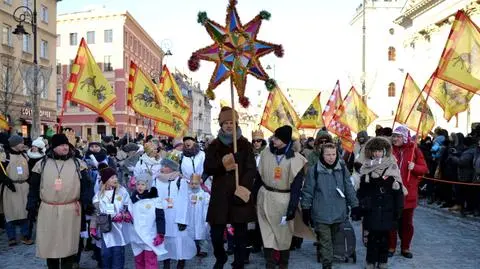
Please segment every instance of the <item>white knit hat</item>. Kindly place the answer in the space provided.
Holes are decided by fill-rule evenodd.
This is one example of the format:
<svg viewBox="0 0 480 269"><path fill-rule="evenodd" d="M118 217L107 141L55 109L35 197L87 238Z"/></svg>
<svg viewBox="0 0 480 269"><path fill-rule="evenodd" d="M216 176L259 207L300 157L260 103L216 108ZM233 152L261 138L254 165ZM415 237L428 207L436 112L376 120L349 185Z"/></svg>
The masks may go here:
<svg viewBox="0 0 480 269"><path fill-rule="evenodd" d="M32 146L34 146L42 150L45 150L46 145L45 144L42 138L40 137L39 137L32 142Z"/></svg>

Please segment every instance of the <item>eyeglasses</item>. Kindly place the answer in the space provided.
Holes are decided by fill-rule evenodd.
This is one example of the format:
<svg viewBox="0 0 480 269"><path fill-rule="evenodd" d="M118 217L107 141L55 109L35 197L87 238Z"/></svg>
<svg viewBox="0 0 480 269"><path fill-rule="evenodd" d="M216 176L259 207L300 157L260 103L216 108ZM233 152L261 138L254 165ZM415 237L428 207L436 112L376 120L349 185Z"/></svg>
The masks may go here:
<svg viewBox="0 0 480 269"><path fill-rule="evenodd" d="M261 139L256 139L252 141L255 142L260 143L264 141Z"/></svg>

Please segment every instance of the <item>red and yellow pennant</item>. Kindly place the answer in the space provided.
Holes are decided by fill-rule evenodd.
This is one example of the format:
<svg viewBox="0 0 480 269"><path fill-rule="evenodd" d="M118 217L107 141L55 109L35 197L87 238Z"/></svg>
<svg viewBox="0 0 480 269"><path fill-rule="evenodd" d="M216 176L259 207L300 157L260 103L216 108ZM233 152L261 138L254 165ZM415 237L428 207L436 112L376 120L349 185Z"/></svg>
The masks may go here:
<svg viewBox="0 0 480 269"><path fill-rule="evenodd" d="M101 114L111 106L116 100L116 95L107 79L103 75L102 71L97 64L84 39L82 37L75 60L72 66L70 78L67 87L66 100L74 101L84 106L85 106L99 114Z"/></svg>
<svg viewBox="0 0 480 269"><path fill-rule="evenodd" d="M411 76L407 74L397 110L395 120L397 122L405 125L416 132L419 126L420 118L422 122L418 131L425 138L435 125L434 117L419 88ZM422 117L422 111L424 115Z"/></svg>
<svg viewBox="0 0 480 269"><path fill-rule="evenodd" d="M462 88L455 85L451 83L436 77L436 73L434 73L429 80L426 85L424 91L431 96L444 111L444 118L448 121L450 121L452 117L468 109L468 105L470 101L473 97L474 93Z"/></svg>
<svg viewBox="0 0 480 269"><path fill-rule="evenodd" d="M191 110L187 102L183 98L182 93L173 76L170 72L166 65L164 65L161 76L157 95L162 97L162 105L164 106L175 116L180 119L186 124L188 124L191 116Z"/></svg>
<svg viewBox="0 0 480 269"><path fill-rule="evenodd" d="M168 124L173 124L173 117L167 107L162 104L159 100L161 100L160 96L156 96L156 87L150 78L138 68L138 66L131 60L129 77L128 100L128 105L138 113L143 116L158 122L162 122Z"/></svg>
<svg viewBox="0 0 480 269"><path fill-rule="evenodd" d="M314 129L319 129L325 126L323 119L322 113L322 109L320 101L321 91L314 99L310 105L304 113L297 127L299 129L303 128Z"/></svg>
<svg viewBox="0 0 480 269"><path fill-rule="evenodd" d="M478 26L466 15L464 11L459 10L456 15L455 20L453 24L440 61L437 73L437 77L445 81L449 82L474 93L480 93L480 32Z"/></svg>
<svg viewBox="0 0 480 269"><path fill-rule="evenodd" d="M294 130L294 137L299 137L299 133L296 127L300 119L291 105L278 87L275 87L270 93L262 116L261 125L273 132L278 128L287 125L291 126Z"/></svg>
<svg viewBox="0 0 480 269"><path fill-rule="evenodd" d="M333 119L335 115L336 110L341 106L342 100L339 81L337 80L336 84L331 94L322 114L325 126L329 127L330 123Z"/></svg>
<svg viewBox="0 0 480 269"><path fill-rule="evenodd" d="M339 122L349 127L350 130L356 133L367 129L367 128L378 116L374 112L369 109L353 86L346 96L344 100L337 111L336 111L334 119Z"/></svg>

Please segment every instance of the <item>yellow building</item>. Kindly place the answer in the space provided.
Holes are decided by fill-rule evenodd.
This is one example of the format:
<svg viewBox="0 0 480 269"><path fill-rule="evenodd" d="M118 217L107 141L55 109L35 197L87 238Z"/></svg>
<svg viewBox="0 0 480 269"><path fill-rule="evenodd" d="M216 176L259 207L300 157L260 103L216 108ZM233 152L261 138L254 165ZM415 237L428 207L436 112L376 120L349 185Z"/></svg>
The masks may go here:
<svg viewBox="0 0 480 269"><path fill-rule="evenodd" d="M32 114L33 77L34 43L30 18L23 25L28 35L15 35L14 32L18 24L13 15L16 9L23 5L33 11L36 1L37 19L37 56L40 69L38 79L40 118L42 127L40 133L44 132L48 126L53 127L56 122L56 73L54 69L56 56L55 44L56 36L56 22L57 0L1 0L0 5L0 22L1 32L0 43L0 112L9 118L14 131L23 133L24 136L28 136L31 130ZM26 9L20 8L15 15L23 14Z"/></svg>

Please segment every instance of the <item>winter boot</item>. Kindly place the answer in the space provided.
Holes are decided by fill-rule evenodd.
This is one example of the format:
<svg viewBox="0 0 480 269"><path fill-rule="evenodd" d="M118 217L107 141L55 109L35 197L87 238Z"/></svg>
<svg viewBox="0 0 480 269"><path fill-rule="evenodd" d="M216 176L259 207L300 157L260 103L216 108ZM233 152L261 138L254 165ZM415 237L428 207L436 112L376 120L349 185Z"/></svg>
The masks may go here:
<svg viewBox="0 0 480 269"><path fill-rule="evenodd" d="M269 248L264 248L264 253L266 265L265 269L275 269L276 265L275 261L273 257L273 249Z"/></svg>
<svg viewBox="0 0 480 269"><path fill-rule="evenodd" d="M170 269L170 259L166 259L168 260L164 260L163 263L163 268L166 269Z"/></svg>
<svg viewBox="0 0 480 269"><path fill-rule="evenodd" d="M283 250L285 251L280 251L279 268L282 269L288 269L288 265L289 261L290 251L288 250Z"/></svg>
<svg viewBox="0 0 480 269"><path fill-rule="evenodd" d="M185 267L185 260L179 260L177 264L177 269L184 269Z"/></svg>

